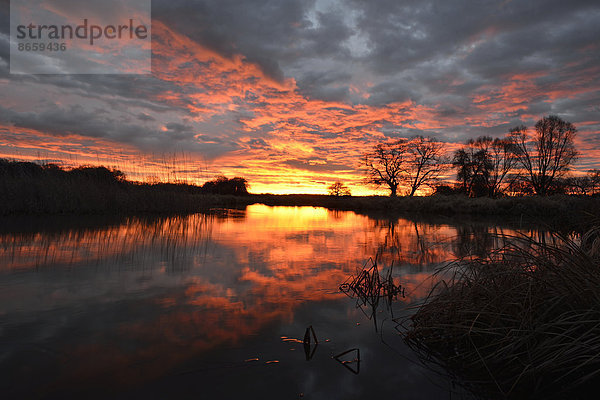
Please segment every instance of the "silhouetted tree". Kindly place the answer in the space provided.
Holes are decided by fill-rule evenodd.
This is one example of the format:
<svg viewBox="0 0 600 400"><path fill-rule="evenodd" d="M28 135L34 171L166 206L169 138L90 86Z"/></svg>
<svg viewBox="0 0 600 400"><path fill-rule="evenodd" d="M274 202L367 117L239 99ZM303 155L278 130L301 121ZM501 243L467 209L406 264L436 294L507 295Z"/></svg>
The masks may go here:
<svg viewBox="0 0 600 400"><path fill-rule="evenodd" d="M517 166L518 160L510 137L493 139L488 136L481 136L474 140L470 139L462 148L455 152L453 163L457 171L457 177L462 186L462 191L471 196L479 196L484 195L495 197L503 193L508 186L519 177Z"/></svg>
<svg viewBox="0 0 600 400"><path fill-rule="evenodd" d="M412 196L423 186L432 186L449 163L444 158L443 144L421 136L417 136L410 139L399 139L394 142L376 145L372 151L365 154L362 163L367 169L367 182L379 186L387 186L392 197L397 195L398 189L401 185L407 188L407 195Z"/></svg>
<svg viewBox="0 0 600 400"><path fill-rule="evenodd" d="M337 196L335 197L344 196L350 196L351 194L350 189L339 181L338 181L328 187L329 193L332 196Z"/></svg>
<svg viewBox="0 0 600 400"><path fill-rule="evenodd" d="M555 178L550 186L547 191L546 195L567 194L577 194L578 189L571 186L571 179L567 177L561 177L559 178Z"/></svg>
<svg viewBox="0 0 600 400"><path fill-rule="evenodd" d="M478 224L458 225L457 228L457 235L452 245L455 256L461 258L470 256L485 257L488 255L494 246L494 237L499 237L491 232L488 226Z"/></svg>
<svg viewBox="0 0 600 400"><path fill-rule="evenodd" d="M421 136L417 136L410 140L404 144L406 150L404 174L403 175L403 180L408 187L408 195L412 197L421 186L430 186L435 182L447 166L447 162L443 158L445 151L442 143Z"/></svg>
<svg viewBox="0 0 600 400"><path fill-rule="evenodd" d="M94 181L105 183L124 182L126 178L125 174L121 171L113 168L111 169L102 166L98 167L90 166L79 166L81 167L74 168L70 171L70 175L80 178L88 179ZM51 165L48 170L57 168L55 166Z"/></svg>
<svg viewBox="0 0 600 400"><path fill-rule="evenodd" d="M439 195L443 195L445 196L457 194L458 192L456 188L451 186L447 184L443 184L436 186L434 190L434 194Z"/></svg>
<svg viewBox="0 0 600 400"><path fill-rule="evenodd" d="M216 194L241 195L248 195L247 186L247 180L240 177L236 177L229 179L224 176L219 176L214 180L206 182L202 187L202 189L205 193Z"/></svg>
<svg viewBox="0 0 600 400"><path fill-rule="evenodd" d="M473 173L473 164L472 160L473 156L464 148L459 148L454 154L452 162L457 171L457 179L460 183L461 191L466 194L469 193L470 184Z"/></svg>
<svg viewBox="0 0 600 400"><path fill-rule="evenodd" d="M404 163L406 154L406 140L400 140L392 143L377 144L372 151L365 154L363 160L363 164L367 170L367 182L376 186L380 186L384 185L388 187L390 191L390 196L395 197L401 181L401 176L405 169Z"/></svg>
<svg viewBox="0 0 600 400"><path fill-rule="evenodd" d="M570 177L562 179L562 183L564 187L564 191L569 194L580 195L587 195L591 188L591 179L587 176L581 176L577 177Z"/></svg>
<svg viewBox="0 0 600 400"><path fill-rule="evenodd" d="M590 169L592 170L588 170L587 175L589 177L590 183L590 194L594 195L595 194L599 192L600 192L600 169Z"/></svg>
<svg viewBox="0 0 600 400"><path fill-rule="evenodd" d="M565 178L561 180L559 179L558 181L563 183L567 192L571 194L584 195L592 195L596 193L600 187L600 170L596 169L588 170L587 175L583 176L571 177Z"/></svg>
<svg viewBox="0 0 600 400"><path fill-rule="evenodd" d="M525 126L517 126L510 131L510 136L515 154L528 179L536 194L541 195L548 195L556 180L564 175L570 168L577 155L574 145L574 139L577 130L574 125L561 119L557 116L551 115L539 120L535 126L535 133L530 135Z"/></svg>
<svg viewBox="0 0 600 400"><path fill-rule="evenodd" d="M517 170L517 158L514 151L512 142L507 138L504 139L496 138L492 141L488 142L489 146L487 152L489 161L488 166L490 170L487 184L489 196L496 197L504 192L504 189L513 181L519 178L519 174Z"/></svg>
<svg viewBox="0 0 600 400"><path fill-rule="evenodd" d="M453 159L453 164L457 171L457 178L461 185L462 191L469 196L480 196L488 193L489 179L492 168L492 164L488 152L488 145L491 140L489 137L480 137L475 140L471 139L461 148L455 152Z"/></svg>
<svg viewBox="0 0 600 400"><path fill-rule="evenodd" d="M534 191L528 180L523 179L523 177L519 177L511 181L510 181L506 189L506 192L513 196L518 196L533 195Z"/></svg>

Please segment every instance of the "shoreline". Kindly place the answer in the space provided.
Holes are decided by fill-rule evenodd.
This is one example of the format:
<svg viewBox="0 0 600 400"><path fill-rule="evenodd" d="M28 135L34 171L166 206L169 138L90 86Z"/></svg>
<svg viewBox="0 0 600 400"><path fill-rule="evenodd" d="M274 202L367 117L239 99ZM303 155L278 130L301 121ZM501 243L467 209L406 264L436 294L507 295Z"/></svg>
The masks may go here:
<svg viewBox="0 0 600 400"><path fill-rule="evenodd" d="M126 215L146 214L163 215L204 212L222 208L242 208L254 204L262 204L267 206L320 207L335 211L349 211L378 217L399 216L420 217L479 217L502 218L512 222L563 221L572 225L585 224L600 206L600 196L589 197L560 195L544 197L532 196L527 197L471 198L459 195L438 195L418 197L396 197L371 196L339 197L324 195L292 194L286 195L264 194L251 194L243 196L189 193L144 185L128 185L110 192L99 189L95 190L41 193L33 191L29 196L15 199L11 202L0 201L0 216L103 215Z"/></svg>
<svg viewBox="0 0 600 400"><path fill-rule="evenodd" d="M96 215L173 214L204 212L220 208L239 208L258 203L270 206L302 206L323 207L331 210L352 211L362 214L381 216L392 215L461 217L470 216L498 217L513 221L528 220L563 220L573 225L587 223L600 207L600 196L581 196L569 195L504 197L496 198L482 197L470 198L459 194L404 197L370 196L338 196L311 194L248 194L245 187L246 183L243 178L222 181L212 181L200 186L183 183L140 183L129 181L120 171L103 167L81 167L68 170L52 164L43 166L28 162L13 162L0 159L0 216L21 215ZM243 185L243 189L218 184L232 181Z"/></svg>

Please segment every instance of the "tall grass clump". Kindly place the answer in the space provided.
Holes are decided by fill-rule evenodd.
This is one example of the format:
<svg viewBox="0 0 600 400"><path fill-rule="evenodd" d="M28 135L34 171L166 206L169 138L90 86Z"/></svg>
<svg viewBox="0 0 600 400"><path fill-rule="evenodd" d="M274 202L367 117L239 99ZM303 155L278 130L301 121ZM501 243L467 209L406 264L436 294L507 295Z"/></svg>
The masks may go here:
<svg viewBox="0 0 600 400"><path fill-rule="evenodd" d="M444 267L441 271L450 277L438 285L410 319L404 333L406 342L427 362L440 366L460 383L485 398L577 398L598 385L600 378L600 228L596 227L577 239L555 235L545 240L522 237L505 238L508 245L486 257L456 261Z"/></svg>

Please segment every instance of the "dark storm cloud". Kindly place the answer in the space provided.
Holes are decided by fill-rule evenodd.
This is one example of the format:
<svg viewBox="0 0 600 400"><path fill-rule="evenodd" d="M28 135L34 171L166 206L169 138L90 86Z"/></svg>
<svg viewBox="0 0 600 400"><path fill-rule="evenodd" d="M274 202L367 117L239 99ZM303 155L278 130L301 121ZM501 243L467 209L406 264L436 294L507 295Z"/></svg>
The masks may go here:
<svg viewBox="0 0 600 400"><path fill-rule="evenodd" d="M301 77L298 82L300 93L308 96L317 98L328 101L342 101L348 98L349 92L349 85L352 79L352 75L347 71L309 70L302 73Z"/></svg>
<svg viewBox="0 0 600 400"><path fill-rule="evenodd" d="M314 85L315 78L332 79L323 77L324 73L339 74L340 66L345 65L351 56L344 42L355 32L344 19L345 9L326 7L322 10L315 9L316 1L296 0L283 0L233 1L211 0L189 1L153 1L153 15L155 19L162 21L205 46L229 57L240 53L250 62L257 63L265 73L280 81L285 77L293 77L306 83L299 88L311 88L328 98L338 98L343 89L337 89L339 83L347 87L349 75L336 79L334 93L328 91L321 85ZM335 60L329 65L323 66L324 60Z"/></svg>
<svg viewBox="0 0 600 400"><path fill-rule="evenodd" d="M153 18L163 22L211 49L230 57L241 52L250 61L259 63L268 74L280 79L284 76L278 64L286 47L292 47L298 32L308 23L304 18L304 8L313 2L270 0L246 1L216 0L197 0L193 1L185 0L165 1L157 0L153 2Z"/></svg>
<svg viewBox="0 0 600 400"><path fill-rule="evenodd" d="M55 136L65 136L73 134L81 134L88 137L99 138L108 138L126 142L133 142L138 139L142 139L145 133L141 126L122 124L118 127L111 121L105 119L94 111L87 110L81 106L77 105L66 108L52 107L45 111L41 112L17 112L0 107L0 119L11 124L17 128L34 129ZM77 124L73 123L77 120Z"/></svg>
<svg viewBox="0 0 600 400"><path fill-rule="evenodd" d="M583 39L578 35L571 36L567 33L578 26L577 15L588 15L591 21L595 17L589 12L598 9L597 2L591 1L568 2L560 1L422 1L418 0L406 1L383 0L375 1L355 1L350 2L360 10L358 22L358 26L368 37L372 50L368 57L372 66L381 72L390 72L412 67L417 64L456 55L469 50L462 47L471 45L487 36L493 38L500 34L508 34L510 40L500 40L493 51L503 50L514 54L518 57L523 54L547 48L545 42L559 40L561 47ZM594 37L594 31L589 31L583 36L588 39ZM512 58L502 59L510 63ZM573 50L565 48L565 53ZM489 49L489 45L482 48Z"/></svg>
<svg viewBox="0 0 600 400"><path fill-rule="evenodd" d="M530 100L529 109L521 109L516 115L552 111L540 104L547 100L542 91L566 80L576 79L587 67L598 66L600 51L586 48L595 45L600 34L600 8L596 1L446 1L398 0L282 1L278 0L240 1L205 0L199 1L157 1L153 3L154 16L195 40L225 55L242 54L247 60L258 63L265 72L275 78L294 77L300 92L308 97L331 101L361 102L376 105L411 100L419 104L441 106L443 116L452 113L470 115L481 111L472 107L471 96L479 90L485 93L490 86L501 85L514 74L541 74L535 83L541 91ZM361 97L353 96L350 89L366 81L370 84L361 88L367 95Z"/></svg>
<svg viewBox="0 0 600 400"><path fill-rule="evenodd" d="M171 110L186 111L179 107L171 106L163 102L155 101L157 96L166 91L178 91L178 87L169 82L163 81L150 76L102 75L89 74L49 75L17 75L9 73L8 57L5 65L0 64L0 77L7 78L13 83L39 85L45 85L58 89L61 94L74 94L83 96L88 99L106 100L109 96L113 101L109 103L109 108L111 105L122 109L126 107L142 107L154 112L163 112ZM119 98L119 102L113 100Z"/></svg>
<svg viewBox="0 0 600 400"><path fill-rule="evenodd" d="M122 118L118 119L108 113L95 110L89 110L79 105L61 108L55 105L42 112L17 112L0 106L0 120L11 125L15 128L33 129L52 136L63 137L70 135L79 135L90 138L105 139L120 143L132 144L141 149L149 151L153 151L158 149L167 150L184 148L188 151L196 151L209 154L213 157L220 155L229 151L236 150L239 146L233 142L222 138L199 134L192 126L176 122L168 122L161 131L155 127L136 123L136 118L126 119Z"/></svg>
<svg viewBox="0 0 600 400"><path fill-rule="evenodd" d="M71 74L66 75L58 74L38 75L10 74L9 69L10 54L8 36L0 34L0 78L8 79L12 84L23 85L29 85L41 87L45 86L54 88L56 98L66 94L77 95L90 99L98 99L106 102L108 108L115 107L122 110L128 107L140 107L153 112L162 112L171 111L186 112L181 107L167 104L161 101L156 101L157 96L167 91L176 92L182 90L172 83L158 79L152 76L136 75Z"/></svg>
<svg viewBox="0 0 600 400"><path fill-rule="evenodd" d="M569 70L563 70L568 63L576 61L583 65L571 69L598 64L600 51L582 50L596 43L600 36L599 7L596 1L483 1L359 0L337 1L269 0L247 1L235 0L156 0L152 3L153 17L202 44L228 57L241 53L250 62L255 62L268 74L279 81L288 76L296 79L300 92L308 96L325 100L352 100L378 105L410 99L419 103L435 103L448 96L469 96L472 91L485 85L498 84L511 73L542 72L548 75L540 85L546 87L561 79L569 78ZM172 87L168 83L148 78L113 77L100 75L65 77L43 77L38 79L58 86L73 87L93 93L117 93L127 97L146 98ZM370 79L369 100L350 99L349 86L363 79ZM358 54L354 52L352 38L359 38L367 46ZM1 59L8 60L6 46L3 42L0 51ZM3 6L2 19L7 20L7 8ZM461 85L451 83L456 77L464 81Z"/></svg>
<svg viewBox="0 0 600 400"><path fill-rule="evenodd" d="M357 26L368 38L370 52L363 60L365 68L380 76L380 83L375 88L374 101L383 103L408 96L418 102L433 103L441 100L430 95L449 93L467 97L472 91L485 85L499 85L512 74L538 72L548 75L545 83L539 82L542 89L562 80L569 70L578 68L567 64L575 62L598 66L599 52L583 52L586 46L595 45L600 34L600 26L597 22L600 16L598 3L593 1L566 2L562 1L542 2L492 1L469 2L387 1L351 1L360 11ZM461 85L451 85L451 77L466 81Z"/></svg>

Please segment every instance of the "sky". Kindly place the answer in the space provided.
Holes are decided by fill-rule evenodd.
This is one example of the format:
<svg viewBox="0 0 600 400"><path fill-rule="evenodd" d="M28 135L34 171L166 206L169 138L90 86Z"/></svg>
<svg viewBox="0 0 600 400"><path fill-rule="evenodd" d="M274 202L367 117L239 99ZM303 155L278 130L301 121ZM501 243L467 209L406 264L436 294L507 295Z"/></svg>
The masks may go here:
<svg viewBox="0 0 600 400"><path fill-rule="evenodd" d="M366 185L360 166L361 155L378 143L418 134L437 139L450 151L469 139L484 135L502 137L513 127L523 124L531 128L540 117L555 114L577 126L576 148L581 152L574 174L600 166L600 3L596 1L567 1L299 0L152 0L151 48L152 56L151 74L135 75L101 74L65 74L43 75L10 73L10 23L9 0L0 0L0 157L62 163L66 165L101 164L118 167L134 179L182 179L199 184L220 174L246 177L253 193L327 193L327 186L338 180L348 185L354 194L376 194L375 189Z"/></svg>

